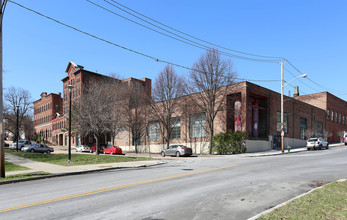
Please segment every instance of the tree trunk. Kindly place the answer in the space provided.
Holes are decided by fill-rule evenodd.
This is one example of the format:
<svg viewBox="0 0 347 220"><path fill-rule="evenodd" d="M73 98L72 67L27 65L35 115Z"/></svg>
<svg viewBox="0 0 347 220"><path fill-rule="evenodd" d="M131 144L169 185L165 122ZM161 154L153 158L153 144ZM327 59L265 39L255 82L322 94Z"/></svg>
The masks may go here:
<svg viewBox="0 0 347 220"><path fill-rule="evenodd" d="M209 144L209 153L212 154L212 150L213 136L213 130L214 132L213 128L214 130L213 121L210 129L209 139L210 137Z"/></svg>
<svg viewBox="0 0 347 220"><path fill-rule="evenodd" d="M98 154L99 156L99 136L98 135L94 135L94 137L96 141L96 152L95 150L97 156Z"/></svg>

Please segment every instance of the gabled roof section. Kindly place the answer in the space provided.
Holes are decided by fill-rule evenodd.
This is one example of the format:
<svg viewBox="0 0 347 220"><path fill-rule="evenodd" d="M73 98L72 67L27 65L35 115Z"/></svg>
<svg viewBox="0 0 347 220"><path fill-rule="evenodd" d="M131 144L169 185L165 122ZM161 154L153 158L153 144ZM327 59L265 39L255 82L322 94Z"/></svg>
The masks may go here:
<svg viewBox="0 0 347 220"><path fill-rule="evenodd" d="M76 65L73 61L69 61L69 62L65 71L67 74L71 66L73 66L75 70L74 72L84 68L84 67L80 65Z"/></svg>

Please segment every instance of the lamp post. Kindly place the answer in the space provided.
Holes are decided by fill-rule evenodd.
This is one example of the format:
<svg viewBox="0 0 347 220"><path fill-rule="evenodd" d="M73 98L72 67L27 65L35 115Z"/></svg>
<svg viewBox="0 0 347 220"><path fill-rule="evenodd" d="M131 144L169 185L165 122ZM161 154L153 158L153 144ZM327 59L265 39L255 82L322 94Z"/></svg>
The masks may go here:
<svg viewBox="0 0 347 220"><path fill-rule="evenodd" d="M16 152L18 152L18 148L19 136L19 107L21 106L17 105L16 106L16 111L17 109L16 116L16 134L17 138L16 145Z"/></svg>
<svg viewBox="0 0 347 220"><path fill-rule="evenodd" d="M69 135L68 152L68 163L71 162L71 114L72 98L72 90L74 87L74 85L71 85L71 84L67 86L69 91Z"/></svg>
<svg viewBox="0 0 347 220"><path fill-rule="evenodd" d="M283 69L284 62L282 59L281 64L281 145L282 153L284 153L284 115L283 110L284 112L283 102L284 104L283 95L284 87L286 86L295 80L299 78L306 78L307 76L307 74L303 74L299 76L296 77L290 81L288 83L284 84Z"/></svg>

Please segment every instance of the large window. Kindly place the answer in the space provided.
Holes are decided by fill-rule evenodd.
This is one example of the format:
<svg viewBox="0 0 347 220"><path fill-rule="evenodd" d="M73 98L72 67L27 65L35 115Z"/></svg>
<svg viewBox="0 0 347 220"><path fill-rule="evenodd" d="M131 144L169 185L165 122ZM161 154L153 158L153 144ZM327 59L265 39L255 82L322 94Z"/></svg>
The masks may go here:
<svg viewBox="0 0 347 220"><path fill-rule="evenodd" d="M335 112L331 111L331 121L334 121L334 113Z"/></svg>
<svg viewBox="0 0 347 220"><path fill-rule="evenodd" d="M206 130L205 132L206 124L206 118L205 113L201 113L201 114L190 115L190 138L198 138L205 137L206 135Z"/></svg>
<svg viewBox="0 0 347 220"><path fill-rule="evenodd" d="M300 138L304 140L306 139L306 135L307 123L307 119L305 118L300 118Z"/></svg>
<svg viewBox="0 0 347 220"><path fill-rule="evenodd" d="M159 122L150 122L147 128L148 136L148 141L159 141Z"/></svg>
<svg viewBox="0 0 347 220"><path fill-rule="evenodd" d="M316 136L318 137L322 137L323 135L323 123L319 122L316 122Z"/></svg>
<svg viewBox="0 0 347 220"><path fill-rule="evenodd" d="M288 114L286 113L283 114L283 118L284 126L283 124L284 132L287 133L288 133ZM277 112L277 131L280 132L281 132L281 113L279 112Z"/></svg>
<svg viewBox="0 0 347 220"><path fill-rule="evenodd" d="M180 118L178 117L174 118L171 118L170 122L171 130L170 139L180 139L181 127Z"/></svg>

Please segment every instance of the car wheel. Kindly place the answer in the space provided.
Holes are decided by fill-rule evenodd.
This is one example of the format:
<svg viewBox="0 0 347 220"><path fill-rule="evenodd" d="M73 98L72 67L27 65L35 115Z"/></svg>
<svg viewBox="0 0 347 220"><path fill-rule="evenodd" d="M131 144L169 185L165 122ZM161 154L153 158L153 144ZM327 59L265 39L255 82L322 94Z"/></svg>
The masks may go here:
<svg viewBox="0 0 347 220"><path fill-rule="evenodd" d="M319 150L322 150L322 145L320 145L319 148Z"/></svg>
<svg viewBox="0 0 347 220"><path fill-rule="evenodd" d="M47 155L48 154L52 153L50 151L46 151Z"/></svg>
<svg viewBox="0 0 347 220"><path fill-rule="evenodd" d="M310 151L310 148L307 148L308 151Z"/></svg>
<svg viewBox="0 0 347 220"><path fill-rule="evenodd" d="M30 151L33 153L36 151L33 149Z"/></svg>
<svg viewBox="0 0 347 220"><path fill-rule="evenodd" d="M329 144L327 144L326 149L329 149Z"/></svg>
<svg viewBox="0 0 347 220"><path fill-rule="evenodd" d="M177 151L176 153L176 157L180 157L180 152Z"/></svg>
<svg viewBox="0 0 347 220"><path fill-rule="evenodd" d="M113 151L112 152L111 150L110 155L113 155Z"/></svg>
<svg viewBox="0 0 347 220"><path fill-rule="evenodd" d="M165 157L165 152L163 150L161 153L162 157Z"/></svg>
<svg viewBox="0 0 347 220"><path fill-rule="evenodd" d="M93 151L91 150L88 152L93 153Z"/></svg>

